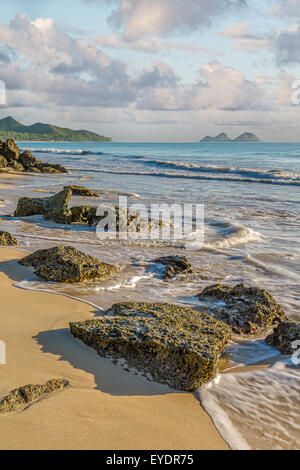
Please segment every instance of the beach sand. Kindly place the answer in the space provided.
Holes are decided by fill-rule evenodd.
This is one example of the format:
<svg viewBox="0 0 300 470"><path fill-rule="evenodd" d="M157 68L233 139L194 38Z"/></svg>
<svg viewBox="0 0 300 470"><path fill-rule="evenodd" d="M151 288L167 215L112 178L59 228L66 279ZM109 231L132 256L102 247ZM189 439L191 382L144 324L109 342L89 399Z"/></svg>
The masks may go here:
<svg viewBox="0 0 300 470"><path fill-rule="evenodd" d="M15 287L14 283L28 277L29 270L17 264L17 259L24 256L24 252L9 248L0 248L0 292L1 298L0 339L6 343L7 365L0 365L0 398L16 387L31 383L45 383L48 379L60 377L67 379L70 385L62 391L29 406L23 411L1 416L0 449L105 449L109 450L136 449L229 449L213 425L211 420L192 393L181 393L126 372L96 354L93 350L71 336L68 329L69 322L92 318L99 313L90 305L59 295L25 290Z"/></svg>

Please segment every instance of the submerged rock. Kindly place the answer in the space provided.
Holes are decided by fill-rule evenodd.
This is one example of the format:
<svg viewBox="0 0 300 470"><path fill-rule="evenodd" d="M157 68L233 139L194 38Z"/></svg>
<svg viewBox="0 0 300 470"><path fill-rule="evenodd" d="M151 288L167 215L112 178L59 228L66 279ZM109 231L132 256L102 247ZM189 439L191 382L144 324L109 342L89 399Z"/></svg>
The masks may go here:
<svg viewBox="0 0 300 470"><path fill-rule="evenodd" d="M34 385L30 384L16 389L10 392L5 398L0 401L0 414L11 413L19 410L24 408L28 405L41 399L46 397L50 394L63 389L69 383L63 379L51 379L44 384L40 384Z"/></svg>
<svg viewBox="0 0 300 470"><path fill-rule="evenodd" d="M23 217L37 215L43 215L47 219L51 219L58 223L65 224L70 224L72 220L72 213L68 205L72 195L72 192L69 190L64 190L51 197L43 198L32 198L24 197L19 199L17 207L14 213L14 217Z"/></svg>
<svg viewBox="0 0 300 470"><path fill-rule="evenodd" d="M88 197L98 197L99 195L97 193L93 192L89 189L84 187L85 186L73 185L68 185L70 186L65 186L64 189L66 189L71 190L73 195Z"/></svg>
<svg viewBox="0 0 300 470"><path fill-rule="evenodd" d="M18 244L18 240L12 235L8 232L2 231L0 231L0 245L3 246L14 246Z"/></svg>
<svg viewBox="0 0 300 470"><path fill-rule="evenodd" d="M247 287L242 284L231 286L220 284L217 284L207 287L197 296L199 300L217 301L217 304L211 306L211 310L215 318L224 322L231 326L234 333L242 333L249 334L264 330L271 326L286 320L286 316L282 308L266 290L255 287Z"/></svg>
<svg viewBox="0 0 300 470"><path fill-rule="evenodd" d="M214 319L207 314L195 311L190 308L170 304L125 302L114 305L106 312L106 316L92 320L70 323L70 330L73 335L95 349L99 355L116 359L122 358L126 360L129 366L151 374L155 381L167 384L173 388L181 390L193 390L215 377L219 357L231 336L231 329L225 324Z"/></svg>
<svg viewBox="0 0 300 470"><path fill-rule="evenodd" d="M191 265L188 260L185 256L168 256L164 257L156 258L154 261L165 266L164 277L165 279L169 279L174 277L178 274L183 273L192 273L193 271Z"/></svg>
<svg viewBox="0 0 300 470"><path fill-rule="evenodd" d="M97 278L106 279L117 271L117 267L103 262L78 250L71 246L59 246L48 249L38 251L19 260L20 265L31 266L35 269L35 273L43 279L47 281L73 283Z"/></svg>
<svg viewBox="0 0 300 470"><path fill-rule="evenodd" d="M265 339L266 343L278 349L282 354L291 355L298 349L300 345L300 323L292 321L287 321L278 325L273 332ZM293 343L298 341L299 344L293 347Z"/></svg>

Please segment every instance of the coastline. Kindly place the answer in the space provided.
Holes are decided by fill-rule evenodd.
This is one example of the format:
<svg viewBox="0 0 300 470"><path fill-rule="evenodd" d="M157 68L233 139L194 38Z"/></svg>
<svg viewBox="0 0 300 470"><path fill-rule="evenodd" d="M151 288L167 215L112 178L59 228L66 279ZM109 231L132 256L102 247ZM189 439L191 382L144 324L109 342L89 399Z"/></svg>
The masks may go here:
<svg viewBox="0 0 300 470"><path fill-rule="evenodd" d="M52 378L60 377L69 381L70 385L64 390L33 404L22 411L1 416L1 428L0 449L142 449L229 449L227 445L214 426L211 420L193 394L174 391L165 386L148 381L141 377L128 374L106 359L101 358L92 350L71 336L68 331L69 321L79 321L94 317L98 312L90 305L59 295L24 290L14 287L14 283L28 277L28 270L17 263L17 259L25 255L21 250L0 247L0 286L2 309L0 320L1 340L6 342L7 364L0 366L3 374L0 386L0 397L4 396L12 389L31 383L43 383Z"/></svg>

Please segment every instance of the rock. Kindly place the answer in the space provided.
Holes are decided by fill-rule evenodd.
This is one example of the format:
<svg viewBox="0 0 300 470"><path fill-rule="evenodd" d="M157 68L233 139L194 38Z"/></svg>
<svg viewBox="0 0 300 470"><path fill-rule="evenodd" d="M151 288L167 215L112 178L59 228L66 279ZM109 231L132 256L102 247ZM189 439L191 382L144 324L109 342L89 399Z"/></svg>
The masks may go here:
<svg viewBox="0 0 300 470"><path fill-rule="evenodd" d="M219 284L206 287L198 296L198 300L207 300L217 302L217 304L211 306L211 310L215 318L224 322L231 326L234 333L242 334L240 333L250 334L264 330L269 327L285 320L286 316L282 308L266 290L255 287L247 287L242 284L238 284L234 286Z"/></svg>
<svg viewBox="0 0 300 470"><path fill-rule="evenodd" d="M104 263L96 258L90 256L82 252L71 246L60 246L38 251L19 260L20 265L31 266L35 269L35 273L43 279L47 281L73 283L93 279L106 279L117 271L116 267L112 265Z"/></svg>
<svg viewBox="0 0 300 470"><path fill-rule="evenodd" d="M299 341L298 349L300 345L300 323L292 321L285 321L287 322L280 323L275 329L272 334L271 334L265 339L266 343L278 349L282 354L291 355L296 351L297 347L292 348L295 341Z"/></svg>
<svg viewBox="0 0 300 470"><path fill-rule="evenodd" d="M219 358L231 336L231 329L223 323L215 320L207 314L195 311L190 308L170 304L125 302L114 305L106 312L106 316L92 320L70 323L70 330L73 335L96 350L99 355L116 359L122 358L126 360L129 366L143 372L150 373L155 381L167 384L173 388L181 390L193 390L212 379L216 373Z"/></svg>
<svg viewBox="0 0 300 470"><path fill-rule="evenodd" d="M14 246L18 244L16 237L15 237L8 232L2 231L0 231L0 245L3 246Z"/></svg>
<svg viewBox="0 0 300 470"><path fill-rule="evenodd" d="M25 170L25 169L21 163L18 163L20 162L16 160L12 160L11 162L10 160L9 166L13 169L20 172L24 172Z"/></svg>
<svg viewBox="0 0 300 470"><path fill-rule="evenodd" d="M93 192L87 188L83 187L84 186L72 185L68 185L70 186L65 186L64 189L66 189L71 190L73 195L88 197L98 197L99 195L97 193Z"/></svg>
<svg viewBox="0 0 300 470"><path fill-rule="evenodd" d="M6 168L8 166L8 162L4 156L0 154L0 168Z"/></svg>
<svg viewBox="0 0 300 470"><path fill-rule="evenodd" d="M7 139L6 141L2 143L2 148L1 152L9 162L13 161L14 160L18 160L20 153L20 151L17 145L14 141L13 139Z"/></svg>
<svg viewBox="0 0 300 470"><path fill-rule="evenodd" d="M89 206L75 206L71 208L72 219L72 223L88 223L90 211L91 211L91 207Z"/></svg>
<svg viewBox="0 0 300 470"><path fill-rule="evenodd" d="M168 256L164 257L156 258L154 261L165 266L164 277L165 279L169 279L175 277L177 274L182 273L192 273L193 271L191 265L185 256Z"/></svg>
<svg viewBox="0 0 300 470"><path fill-rule="evenodd" d="M67 173L67 170L62 165L58 164L53 164L41 162L38 162L36 166L42 173Z"/></svg>
<svg viewBox="0 0 300 470"><path fill-rule="evenodd" d="M38 160L34 157L30 151L24 151L24 152L20 154L19 161L23 166L26 169L24 170L28 170L35 166L38 162Z"/></svg>
<svg viewBox="0 0 300 470"><path fill-rule="evenodd" d="M41 385L40 384L34 385L30 384L16 389L10 392L0 403L0 414L11 413L20 410L24 408L28 405L50 395L50 394L63 389L69 383L63 379L52 379Z"/></svg>
<svg viewBox="0 0 300 470"><path fill-rule="evenodd" d="M72 214L68 204L71 198L72 194L70 190L64 190L48 198L32 198L24 197L19 199L18 204L16 210L14 214L15 217L23 217L37 215L44 215L45 218L53 220L58 223L65 224L71 224L72 218Z"/></svg>

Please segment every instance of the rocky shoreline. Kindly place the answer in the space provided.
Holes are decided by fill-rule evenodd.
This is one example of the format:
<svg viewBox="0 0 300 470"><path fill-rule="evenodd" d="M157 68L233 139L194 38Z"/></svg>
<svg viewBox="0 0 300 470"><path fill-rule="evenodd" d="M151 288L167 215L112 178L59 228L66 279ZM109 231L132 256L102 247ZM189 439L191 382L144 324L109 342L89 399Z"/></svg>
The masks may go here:
<svg viewBox="0 0 300 470"><path fill-rule="evenodd" d="M100 318L78 322L70 322L70 333L87 345L96 350L99 355L113 360L124 359L129 367L151 376L152 380L178 390L192 391L213 379L216 375L220 358L225 351L229 340L235 335L250 337L258 333L266 337L266 343L275 347L284 354L292 355L291 343L300 339L299 323L289 322L283 309L266 290L241 284L234 285L214 284L195 294L200 304L194 308L164 303L123 302L115 304ZM20 265L34 268L35 274L47 282L77 283L112 277L117 273L118 267L88 255L71 246L55 246L48 249L37 251L19 260ZM97 216L96 206L69 206L72 196L99 198L99 194L83 186L69 185L51 197L21 197L13 214L15 218L39 215L58 224L87 224L94 227L102 219ZM13 141L0 142L0 165L4 168L8 167L18 171L60 173L67 172L62 166L39 162L29 151L21 153ZM191 275L195 272L189 260L184 256L162 256L152 261L163 268L162 279L170 283L179 275ZM0 232L0 246L17 246L17 237L7 232ZM130 224L133 220L128 212L122 213L117 206L113 206L116 212L117 232L121 223ZM14 391L0 405L9 408L11 400L27 394L23 391ZM28 388L33 397L46 394L49 387L37 386L36 390ZM143 222L137 213L134 217L137 231L141 230ZM201 311L202 302L206 303L205 312Z"/></svg>

